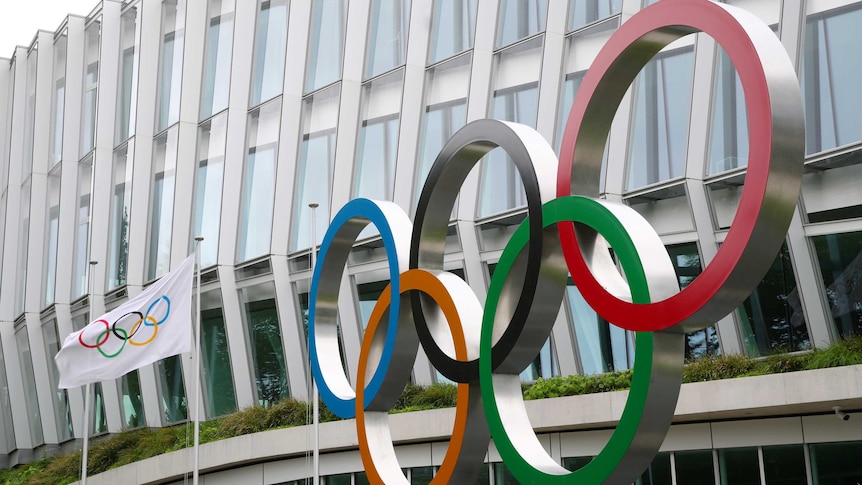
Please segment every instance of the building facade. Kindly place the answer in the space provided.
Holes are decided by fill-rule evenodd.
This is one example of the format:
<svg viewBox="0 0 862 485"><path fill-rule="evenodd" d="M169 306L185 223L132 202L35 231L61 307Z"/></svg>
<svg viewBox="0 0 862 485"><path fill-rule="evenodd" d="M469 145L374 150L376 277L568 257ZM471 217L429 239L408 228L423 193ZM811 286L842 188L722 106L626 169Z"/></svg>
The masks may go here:
<svg viewBox="0 0 862 485"><path fill-rule="evenodd" d="M28 47L17 47L0 71L0 218L2 257L0 273L0 459L10 466L76 443L83 435L83 391L57 389L53 356L66 336L168 272L194 250L194 236L202 236L202 392L206 417L217 417L245 407L310 396L306 325L313 248L340 207L357 196L394 201L412 216L428 170L445 141L467 122L487 117L523 123L536 129L557 151L572 100L589 65L614 30L651 0L137 0L102 0L87 17L69 16L55 32L39 31ZM862 251L862 192L853 180L862 180L862 30L862 3L849 0L734 0L773 27L797 68L806 110L806 169L798 207L784 246L762 283L736 312L685 339L688 357L741 353L754 357L811 350L862 332L862 295L858 273ZM656 227L672 256L682 286L690 282L714 256L734 217L746 171L748 146L744 93L728 56L708 35L698 34L673 43L645 67L617 111L605 152L604 197L630 204ZM508 237L524 217L524 194L516 170L497 149L471 174L452 213L444 268L463 277L481 299ZM96 386L90 432L98 435L143 426L164 426L187 420L194 367L189 359L174 357ZM632 335L598 318L571 283L550 339L522 379L629 369L635 355ZM365 322L388 279L385 252L372 230L363 234L350 257L338 307L347 375L354 376ZM420 353L411 380L422 385L443 380ZM812 479L809 449L803 443L808 482ZM858 440L842 448L862 452Z"/></svg>

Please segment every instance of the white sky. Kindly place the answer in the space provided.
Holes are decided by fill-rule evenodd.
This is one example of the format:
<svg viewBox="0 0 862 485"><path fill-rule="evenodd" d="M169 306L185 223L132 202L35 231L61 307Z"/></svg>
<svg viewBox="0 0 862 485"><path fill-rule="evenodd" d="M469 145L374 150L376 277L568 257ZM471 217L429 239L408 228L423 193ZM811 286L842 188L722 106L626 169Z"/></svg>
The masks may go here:
<svg viewBox="0 0 862 485"><path fill-rule="evenodd" d="M33 39L38 28L54 32L68 13L86 16L100 1L98 0L0 0L0 57L11 58L16 45L28 46Z"/></svg>

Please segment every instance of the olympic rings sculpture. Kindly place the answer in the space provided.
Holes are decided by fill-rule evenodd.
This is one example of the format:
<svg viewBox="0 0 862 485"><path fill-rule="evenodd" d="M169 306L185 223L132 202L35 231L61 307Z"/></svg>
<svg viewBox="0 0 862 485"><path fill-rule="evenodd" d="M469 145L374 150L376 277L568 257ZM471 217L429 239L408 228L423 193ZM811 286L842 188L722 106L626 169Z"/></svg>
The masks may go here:
<svg viewBox="0 0 862 485"><path fill-rule="evenodd" d="M577 93L565 128L560 162L540 134L523 125L487 119L472 122L453 135L438 155L421 193L414 225L396 204L356 198L337 212L322 242L310 290L309 347L313 373L324 402L338 417L355 418L361 456L371 483L407 483L397 461L389 429L388 412L408 381L420 344L435 369L458 384L456 415L448 451L432 483L471 483L482 464L491 437L508 468L521 483L554 484L631 484L646 469L661 445L671 423L681 384L685 332L709 326L739 306L762 278L785 238L800 189L805 136L801 97L795 71L781 43L768 26L743 9L704 0L663 0L630 17L610 38L587 73ZM645 219L627 205L598 199L602 156L612 120L627 89L645 64L672 41L695 32L707 32L727 53L737 69L745 95L749 134L749 166L739 208L724 243L704 272L682 291L662 241ZM607 321L635 333L636 351L632 386L618 425L606 446L588 465L572 473L563 468L543 449L527 417L519 377L549 336L564 296L568 272L590 306ZM528 216L514 232L495 269L484 306L461 278L443 271L444 246L451 211L462 184L483 155L500 146L512 159L524 183ZM375 305L362 341L355 392L343 370L337 339L337 302L347 258L358 235L369 222L378 228L389 262L390 283ZM626 278L619 274L607 248L612 247Z"/></svg>
<svg viewBox="0 0 862 485"><path fill-rule="evenodd" d="M90 349L97 349L99 353L106 358L114 358L121 354L127 344L138 347L143 347L153 342L157 338L159 328L167 319L170 314L171 301L166 295L162 295L149 305L145 314L137 311L129 312L121 316L111 324L102 318L93 323L101 322L106 327L95 336L95 343L90 344L85 341L85 336L88 332L86 327L78 336L79 343L84 347ZM134 340L135 336L142 327L151 327L151 333L149 337L143 340ZM120 341L119 347L111 352L105 350L104 346L112 336ZM165 302L166 308L162 317L158 320L151 314L161 301ZM134 322L128 330L124 327L130 320ZM126 317L137 318L132 320Z"/></svg>

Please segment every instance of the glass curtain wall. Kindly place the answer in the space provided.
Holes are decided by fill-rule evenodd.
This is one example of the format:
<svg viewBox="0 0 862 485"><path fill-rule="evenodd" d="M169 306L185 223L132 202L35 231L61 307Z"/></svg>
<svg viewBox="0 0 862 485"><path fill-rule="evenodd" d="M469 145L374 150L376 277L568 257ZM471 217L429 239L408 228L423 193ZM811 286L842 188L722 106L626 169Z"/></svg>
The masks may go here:
<svg viewBox="0 0 862 485"><path fill-rule="evenodd" d="M201 349L203 389L205 394L206 417L212 418L235 412L237 408L235 392L228 341L221 301L221 291L217 289L205 292L201 296Z"/></svg>
<svg viewBox="0 0 862 485"><path fill-rule="evenodd" d="M243 316L252 362L251 366L255 387L257 403L262 406L268 407L290 396L281 331L275 296L275 288L272 281L239 290L240 296L244 311Z"/></svg>
<svg viewBox="0 0 862 485"><path fill-rule="evenodd" d="M54 42L53 57L53 84L49 144L49 168L60 161L62 157L63 135L65 100L66 70L67 36L65 29L60 37Z"/></svg>
<svg viewBox="0 0 862 485"><path fill-rule="evenodd" d="M24 310L26 284L27 280L27 265L30 221L30 206L31 186L30 177L28 176L21 188L21 198L18 239L19 245L16 273L16 285L15 289L16 293L14 312L16 316L22 314Z"/></svg>
<svg viewBox="0 0 862 485"><path fill-rule="evenodd" d="M256 106L282 93L288 20L288 9L287 0L259 0L258 5L257 30L255 43L254 64L252 75L251 106Z"/></svg>
<svg viewBox="0 0 862 485"><path fill-rule="evenodd" d="M56 319L52 319L42 324L42 333L45 349L45 353L48 359L48 372L51 385L54 390L53 405L59 440L61 442L72 439L74 435L72 422L72 418L67 389L62 389L58 388L59 382L59 377L54 358L60 348L59 334Z"/></svg>
<svg viewBox="0 0 862 485"><path fill-rule="evenodd" d="M502 0L500 4L497 26L497 47L505 46L544 30L547 16L547 0Z"/></svg>
<svg viewBox="0 0 862 485"><path fill-rule="evenodd" d="M725 171L747 166L748 160L748 135L747 114L744 94L739 76L728 55L721 47L717 47L717 57L716 76L713 82L713 102L711 120L711 129L708 174L715 174Z"/></svg>
<svg viewBox="0 0 862 485"><path fill-rule="evenodd" d="M702 269L697 243L686 243L666 247L669 254L679 282L680 289L684 289L701 273ZM719 340L714 324L707 328L686 334L685 351L686 360L691 360L703 357L719 355L721 352Z"/></svg>
<svg viewBox="0 0 862 485"><path fill-rule="evenodd" d="M348 4L347 0L312 0L311 26L308 44L308 52L306 64L305 93L311 92L334 82L341 78L344 49Z"/></svg>
<svg viewBox="0 0 862 485"><path fill-rule="evenodd" d="M569 312L574 331L577 349L583 374L592 375L628 369L633 365L633 339L630 333L614 325L610 324L593 310L569 277L566 292Z"/></svg>
<svg viewBox="0 0 862 485"><path fill-rule="evenodd" d="M217 262L219 238L226 139L227 121L227 113L222 113L201 124L198 131L198 160L194 204L194 234L205 237L201 246L200 267L209 267ZM194 242L190 241L189 251L194 251Z"/></svg>
<svg viewBox="0 0 862 485"><path fill-rule="evenodd" d="M371 78L404 64L406 60L406 56L411 4L411 0L371 0L368 39L366 47L365 66L365 79Z"/></svg>
<svg viewBox="0 0 862 485"><path fill-rule="evenodd" d="M139 3L128 7L121 17L120 60L120 66L117 109L115 125L115 145L119 145L134 133L136 106L138 71L138 50L140 35Z"/></svg>
<svg viewBox="0 0 862 485"><path fill-rule="evenodd" d="M162 413L162 423L167 424L179 422L188 419L188 403L185 390L182 369L182 361L179 355L175 355L158 361L157 366L157 371L160 387L160 393Z"/></svg>
<svg viewBox="0 0 862 485"><path fill-rule="evenodd" d="M132 429L141 427L147 424L143 403L138 369L123 376L120 380L120 389L121 411L123 425L124 429Z"/></svg>
<svg viewBox="0 0 862 485"><path fill-rule="evenodd" d="M24 123L24 140L22 170L23 176L26 177L32 172L34 140L37 77L38 53L38 43L33 46L28 54L26 64L27 73L26 80L26 101Z"/></svg>
<svg viewBox="0 0 862 485"><path fill-rule="evenodd" d="M862 232L851 232L818 236L811 238L819 266L822 282L822 290L826 296L835 331L841 338L862 335Z"/></svg>
<svg viewBox="0 0 862 485"><path fill-rule="evenodd" d="M162 30L161 43L161 62L159 68L158 88L159 92L157 108L157 132L161 132L179 120L179 114L184 42L184 30L186 11L186 0L163 0L161 26Z"/></svg>
<svg viewBox="0 0 862 485"><path fill-rule="evenodd" d="M90 422L90 432L97 435L107 433L107 420L104 407L105 406L101 382L95 382L93 388L93 402L92 411ZM71 322L73 331L81 331L89 322L89 313L82 313L77 315L72 316Z"/></svg>
<svg viewBox="0 0 862 485"><path fill-rule="evenodd" d="M312 214L308 204L315 203L320 204L315 213L315 229L317 233L317 241L321 240L328 227L330 210L331 186L334 174L335 154L341 84L336 84L305 98L303 102L302 123L302 134L294 194L293 217L290 250L295 251L316 245L311 230Z"/></svg>
<svg viewBox="0 0 862 485"><path fill-rule="evenodd" d="M478 0L434 0L432 17L431 38L429 45L428 64L432 64L469 49L473 47L477 14L477 8Z"/></svg>
<svg viewBox="0 0 862 485"><path fill-rule="evenodd" d="M393 200L404 71L401 69L375 79L363 86L360 115L362 120L358 138L353 185L353 198L362 197L379 200Z"/></svg>
<svg viewBox="0 0 862 485"><path fill-rule="evenodd" d="M233 0L209 0L208 7L208 25L206 37L205 58L202 95L200 110L200 118L205 119L227 108L230 85L230 69L232 53L234 22L234 10L235 6Z"/></svg>
<svg viewBox="0 0 862 485"><path fill-rule="evenodd" d="M48 181L47 205L48 211L45 232L44 276L42 280L42 296L41 307L45 308L53 304L55 300L55 294L57 270L57 250L59 239L60 188L61 182L61 167L58 166L48 174Z"/></svg>
<svg viewBox="0 0 862 485"><path fill-rule="evenodd" d="M158 137L155 142L153 157L151 203L149 227L147 279L152 280L170 271L170 260L175 184L175 175L177 159L178 127L174 127L166 133Z"/></svg>
<svg viewBox="0 0 862 485"><path fill-rule="evenodd" d="M568 30L571 31L603 19L620 13L622 4L622 0L570 0L569 5Z"/></svg>
<svg viewBox="0 0 862 485"><path fill-rule="evenodd" d="M281 107L281 100L277 99L264 105L249 114L247 137L247 155L242 192L240 228L237 261L240 262L268 254L270 249L274 197Z"/></svg>
<svg viewBox="0 0 862 485"><path fill-rule="evenodd" d="M98 93L101 23L100 19L96 19L87 26L85 31L84 58L84 72L83 101L81 109L81 125L79 158L83 157L95 147L95 131Z"/></svg>
<svg viewBox="0 0 862 485"><path fill-rule="evenodd" d="M115 151L113 157L111 203L109 226L109 234L108 275L106 283L108 291L126 284L127 272L128 244L131 202L134 143L131 141Z"/></svg>
<svg viewBox="0 0 862 485"><path fill-rule="evenodd" d="M0 370L0 427L2 427L2 433L0 433L0 440L2 440L2 451L7 452L12 452L15 448L14 424L12 419L10 398L6 367L4 364ZM0 344L0 362L5 362L2 346Z"/></svg>
<svg viewBox="0 0 862 485"><path fill-rule="evenodd" d="M82 296L88 291L87 280L88 276L87 271L89 248L90 207L93 169L93 156L91 155L78 163L77 196L74 243L74 256L72 274L71 296L73 300Z"/></svg>
<svg viewBox="0 0 862 485"><path fill-rule="evenodd" d="M44 443L44 439L35 378L32 357L28 335L28 330L26 325L20 325L15 331L15 336L18 353L18 358L21 365L22 379L25 393L23 397L28 414L29 431L32 444L34 448Z"/></svg>

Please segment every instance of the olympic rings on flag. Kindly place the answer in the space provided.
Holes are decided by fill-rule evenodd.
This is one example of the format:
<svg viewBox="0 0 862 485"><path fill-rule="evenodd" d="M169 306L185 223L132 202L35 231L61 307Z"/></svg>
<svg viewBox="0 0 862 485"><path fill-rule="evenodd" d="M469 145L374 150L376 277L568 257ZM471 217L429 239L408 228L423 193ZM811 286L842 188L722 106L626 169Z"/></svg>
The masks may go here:
<svg viewBox="0 0 862 485"><path fill-rule="evenodd" d="M78 341L84 348L95 349L106 358L113 358L119 355L124 349L127 343L133 346L141 347L149 344L157 338L159 328L169 317L171 310L171 301L165 294L150 303L145 314L135 311L126 313L118 318L111 324L102 318L92 323L101 323L106 327L99 332L95 339L95 344L89 344L85 341L85 337L92 324L84 328L78 335ZM136 341L132 339L142 327L152 327L152 333L146 340ZM112 335L121 342L118 348L112 351L103 348ZM163 317L157 319L151 314L161 301L165 302L166 306ZM136 316L137 318L128 330L123 326L128 316Z"/></svg>
<svg viewBox="0 0 862 485"><path fill-rule="evenodd" d="M409 381L420 343L433 367L458 385L455 421L447 454L434 483L467 483L481 466L490 436L511 472L522 483L632 484L656 455L670 425L681 385L685 331L711 325L738 306L760 280L783 241L799 194L804 152L804 118L796 74L779 40L758 18L738 8L705 0L663 0L630 17L611 37L597 57L579 89L565 129L560 163L539 133L522 125L493 120L472 121L450 138L434 162L420 196L414 227L395 203L353 199L336 214L324 238L312 279L309 307L309 350L312 369L324 402L337 416L356 419L360 453L371 483L406 483L394 454L387 413ZM670 257L657 233L639 213L623 204L598 199L602 154L616 109L637 74L659 51L678 38L702 30L722 45L739 72L749 117L749 164L740 206L725 241L715 258L694 282L681 292ZM519 375L547 341L565 296L567 272L596 313L619 327L636 332L633 383L618 425L605 447L589 464L574 473L563 469L542 447L525 412ZM462 279L442 271L449 216L460 189L473 167L487 152L501 146L512 159L523 182L527 201L527 217L516 229L502 253L490 283L484 307ZM355 392L346 376L338 345L337 306L348 256L357 237L369 222L379 231L389 265L389 284L375 305L361 344ZM610 257L610 246L619 262Z"/></svg>

